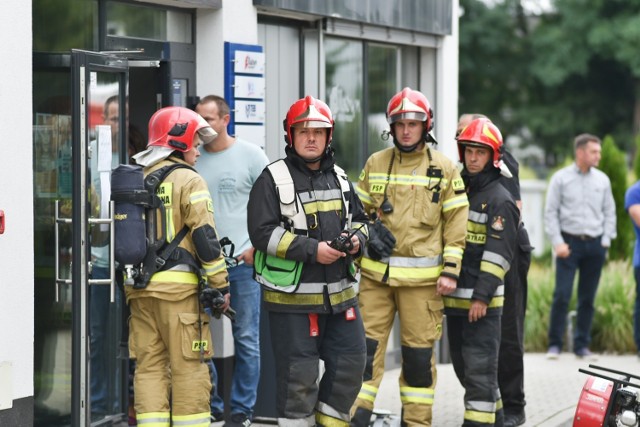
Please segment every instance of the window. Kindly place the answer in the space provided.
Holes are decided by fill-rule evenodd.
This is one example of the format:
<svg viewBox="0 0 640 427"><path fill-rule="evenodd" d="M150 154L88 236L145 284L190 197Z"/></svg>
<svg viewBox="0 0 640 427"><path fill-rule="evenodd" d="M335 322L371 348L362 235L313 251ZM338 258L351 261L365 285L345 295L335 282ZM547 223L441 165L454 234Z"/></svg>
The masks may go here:
<svg viewBox="0 0 640 427"><path fill-rule="evenodd" d="M379 43L326 36L324 42L325 50L326 100L334 115L335 125L333 144L339 164L346 170L351 179L355 181L369 155L391 145L393 141L382 139L383 132L389 129L386 119L386 109L389 99L404 86L417 87L416 77L418 73L418 49Z"/></svg>

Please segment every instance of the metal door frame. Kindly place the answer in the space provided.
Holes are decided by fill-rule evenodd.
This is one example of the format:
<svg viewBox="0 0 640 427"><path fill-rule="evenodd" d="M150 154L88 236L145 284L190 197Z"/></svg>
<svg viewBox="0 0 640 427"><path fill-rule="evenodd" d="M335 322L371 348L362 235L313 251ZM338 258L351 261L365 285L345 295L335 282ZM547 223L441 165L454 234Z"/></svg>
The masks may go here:
<svg viewBox="0 0 640 427"><path fill-rule="evenodd" d="M71 56L72 90L72 158L73 166L72 201L72 267L71 271L72 293L72 363L71 424L75 426L91 426L89 367L89 324L88 309L89 285L104 281L89 279L89 223L108 223L112 220L98 220L89 217L88 182L88 149L89 145L88 104L91 73L98 71L118 74L120 111L125 111L126 105L128 74L128 64L127 59L111 54L77 50L73 50ZM126 144L125 114L120 114L120 162L125 162ZM110 281L112 302L115 290L114 261L112 256ZM114 233L111 225L111 250L113 254Z"/></svg>

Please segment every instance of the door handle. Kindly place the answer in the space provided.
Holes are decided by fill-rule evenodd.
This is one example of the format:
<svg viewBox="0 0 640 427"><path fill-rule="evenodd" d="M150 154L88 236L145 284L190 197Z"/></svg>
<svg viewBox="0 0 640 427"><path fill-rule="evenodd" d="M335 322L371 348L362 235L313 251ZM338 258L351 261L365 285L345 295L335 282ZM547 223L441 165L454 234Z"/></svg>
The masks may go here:
<svg viewBox="0 0 640 427"><path fill-rule="evenodd" d="M115 202L110 200L109 205L109 214L107 218L89 218L88 221L91 224L108 224L110 230L109 234L110 248L110 274L108 279L89 279L88 281L89 285L103 285L110 284L110 302L115 303L115 233L114 220Z"/></svg>
<svg viewBox="0 0 640 427"><path fill-rule="evenodd" d="M54 226L55 243L55 301L59 303L59 284L71 284L73 280L69 279L64 279L60 278L60 274L59 267L60 261L59 257L60 253L59 236L59 224L71 224L72 220L68 218L61 218L59 215L59 200L55 200L55 228Z"/></svg>

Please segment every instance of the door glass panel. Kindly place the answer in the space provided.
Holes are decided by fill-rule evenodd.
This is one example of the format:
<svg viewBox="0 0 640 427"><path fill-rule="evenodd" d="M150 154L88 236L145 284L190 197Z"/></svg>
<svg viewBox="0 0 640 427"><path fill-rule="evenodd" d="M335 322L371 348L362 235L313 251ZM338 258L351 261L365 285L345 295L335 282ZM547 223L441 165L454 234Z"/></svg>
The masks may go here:
<svg viewBox="0 0 640 427"><path fill-rule="evenodd" d="M362 114L363 92L363 59L362 42L326 37L325 43L326 94L325 99L334 115L335 125L333 140L333 146L338 164L346 170L351 180L356 180L363 164L361 145L363 138L363 118Z"/></svg>
<svg viewBox="0 0 640 427"><path fill-rule="evenodd" d="M110 302L110 245L108 224L90 223L86 226L86 235L80 239L80 226L72 221L79 209L85 211L89 219L105 220L109 217L110 179L111 170L121 162L123 133L120 128L126 124L126 117L122 118L118 111L126 110L126 102L120 102L120 95L125 99L123 72L92 72L87 79L86 126L89 136L85 148L73 139L71 85L69 68L53 71L34 70L33 152L34 188L34 297L35 301L34 328L34 426L64 426L77 425L78 414L72 411L74 389L83 390L84 379L74 377L77 366L72 366L73 349L82 349L75 322L83 320L74 301L84 288L86 297L86 341L88 345L86 393L91 411L90 418L96 425L123 420L127 404L127 352L123 329L123 297L116 287L114 302ZM79 269L72 265L72 254L80 254L80 241L87 241L89 262L85 267L89 278L106 282L97 284L82 283L75 273ZM79 150L86 150L86 205L81 207L76 191L82 179L73 172L78 170L74 162L80 161Z"/></svg>
<svg viewBox="0 0 640 427"><path fill-rule="evenodd" d="M35 275L34 292L35 307L34 314L34 424L38 426L70 425L71 407L71 360L72 338L71 307L72 297L70 284L61 284L56 288L56 254L58 259L58 278L71 280L71 253L72 231L71 224L58 224L58 245L55 244L56 199L58 203L58 215L62 218L72 218L72 166L71 111L69 70L58 72L34 72L34 120L33 124L34 180L34 271Z"/></svg>
<svg viewBox="0 0 640 427"><path fill-rule="evenodd" d="M93 280L104 280L104 283L93 283L89 285L88 293L89 343L90 357L89 382L92 420L97 420L123 412L122 387L123 381L122 362L126 360L126 347L122 337L122 295L118 288L111 303L111 289L109 280L111 276L110 235L111 228L109 224L92 223L88 226L90 254L89 278ZM89 113L88 117L89 145L87 168L88 208L88 217L104 221L110 217L110 189L111 171L120 163L121 139L120 124L122 120L119 98L120 94L120 77L119 73L99 72L90 72L87 102Z"/></svg>

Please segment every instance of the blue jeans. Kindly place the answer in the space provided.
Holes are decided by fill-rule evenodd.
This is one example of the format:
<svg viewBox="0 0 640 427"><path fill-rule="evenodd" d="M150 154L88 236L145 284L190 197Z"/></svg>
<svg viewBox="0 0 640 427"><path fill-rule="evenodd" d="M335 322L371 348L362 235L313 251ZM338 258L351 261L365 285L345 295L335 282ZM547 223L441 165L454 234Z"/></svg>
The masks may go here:
<svg viewBox="0 0 640 427"><path fill-rule="evenodd" d="M594 301L606 253L606 249L602 247L600 238L589 240L583 240L563 234L565 240L571 249L571 254L568 258L556 258L556 281L550 317L549 334L549 346L557 346L562 348L564 332L566 325L568 307L572 294L576 270L580 271L578 280L577 299L577 315L573 347L574 351L589 347L591 339L590 333L594 312Z"/></svg>
<svg viewBox="0 0 640 427"><path fill-rule="evenodd" d="M119 412L120 394L120 360L117 360L117 350L121 331L114 328L118 323L116 319L122 308L122 301L119 288L115 293L115 304L110 303L110 285L90 285L89 290L89 305L90 357L90 382L91 412L95 414L109 414ZM109 269L93 266L91 279L105 279L109 277Z"/></svg>
<svg viewBox="0 0 640 427"><path fill-rule="evenodd" d="M259 326L261 299L261 289L259 284L253 280L253 265L242 264L228 269L230 285L231 305L236 312L236 319L232 324L235 352L234 372L231 385L230 408L230 414L243 413L251 418L257 397L257 392L260 375L260 330ZM212 362L212 381L216 386L212 388L211 405L212 414L223 413L223 402L217 392L217 373Z"/></svg>
<svg viewBox="0 0 640 427"><path fill-rule="evenodd" d="M634 341L636 345L638 351L640 351L640 267L634 267L634 274L636 285L636 292L634 314Z"/></svg>

